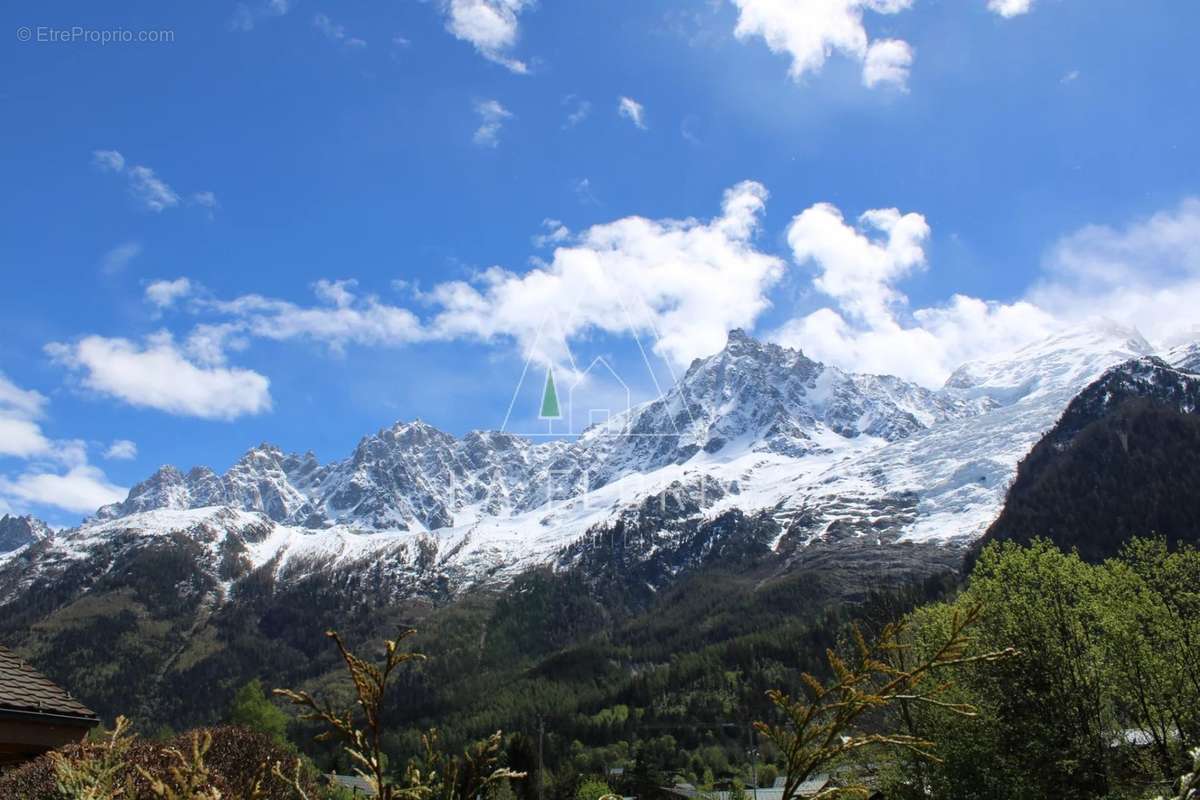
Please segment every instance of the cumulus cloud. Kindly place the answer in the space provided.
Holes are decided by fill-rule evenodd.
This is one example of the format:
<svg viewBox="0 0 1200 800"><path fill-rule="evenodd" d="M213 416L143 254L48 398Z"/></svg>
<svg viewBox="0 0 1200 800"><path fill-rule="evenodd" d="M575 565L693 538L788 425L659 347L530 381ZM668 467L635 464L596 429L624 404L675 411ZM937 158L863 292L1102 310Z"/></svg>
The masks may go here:
<svg viewBox="0 0 1200 800"><path fill-rule="evenodd" d="M891 306L904 299L892 284L925 264L924 244L930 235L930 229L923 215L913 213L903 214L895 208L870 210L860 215L858 228L847 225L839 209L829 203L819 203L794 217L786 237L797 263L814 263L819 270L813 284L823 292L839 301L842 307L855 318L869 324L875 324L891 316Z"/></svg>
<svg viewBox="0 0 1200 800"><path fill-rule="evenodd" d="M988 0L987 4L987 8L1003 17L1008 18L1027 13L1032 9L1034 0Z"/></svg>
<svg viewBox="0 0 1200 800"><path fill-rule="evenodd" d="M907 43L895 39L871 41L864 23L865 11L888 15L898 13L911 7L914 0L732 0L739 12L734 34L741 41L760 36L773 53L788 55L791 59L789 74L798 81L808 74L820 72L830 54L836 51L863 64L863 83L870 87L886 84L904 86L912 60L912 52Z"/></svg>
<svg viewBox="0 0 1200 800"><path fill-rule="evenodd" d="M640 103L628 97L623 96L619 98L618 107L618 114L622 117L629 119L637 128L644 130L647 128L644 117L644 106Z"/></svg>
<svg viewBox="0 0 1200 800"><path fill-rule="evenodd" d="M44 505L80 513L90 513L104 505L122 500L128 495L128 489L114 484L108 480L103 471L94 466L85 463L72 466L64 472L40 471L34 467L12 479L0 475L0 497L6 496L20 503Z"/></svg>
<svg viewBox="0 0 1200 800"><path fill-rule="evenodd" d="M360 49L367 47L367 42L360 38L348 35L343 25L335 23L325 14L319 13L313 17L312 23L314 28L328 39L349 49Z"/></svg>
<svg viewBox="0 0 1200 800"><path fill-rule="evenodd" d="M641 335L665 359L677 366L720 349L730 328L754 328L786 269L784 261L758 248L755 241L768 196L764 186L748 180L726 190L719 213L709 219L650 219L633 215L574 231L558 220L546 219L533 244L553 251L522 273L494 265L465 279L443 282L415 293L423 315L362 292L353 280L321 280L311 286L316 300L309 304L252 294L222 300L188 279L158 282L146 289L150 302L202 318L178 346L165 332L141 344L95 336L49 349L52 355L82 375L84 386L131 403L212 418L228 418L265 409L270 403L264 376L225 365L230 355L258 339L313 342L337 353L350 346L396 346L428 340L474 340L513 345L540 364L564 367L572 340L598 334ZM998 300L959 295L914 309L901 289L904 281L927 268L931 226L922 213L891 208L872 209L850 218L832 204L818 203L796 214L785 231L795 269L809 271L815 295L826 302L769 333L771 338L848 369L893 374L935 387L962 363L1007 351L1098 314L1135 325L1160 344L1200 336L1193 323L1200 300L1200 199L1186 199L1177 206L1121 226L1089 226L1064 237L1047 251L1041 277L1018 297ZM6 418L36 425L36 398L8 391L24 405ZM40 440L25 438L24 450L46 447Z"/></svg>
<svg viewBox="0 0 1200 800"><path fill-rule="evenodd" d="M473 136L473 141L480 146L495 148L499 143L499 136L505 121L512 118L513 114L495 99L476 102L475 110L480 119L480 124Z"/></svg>
<svg viewBox="0 0 1200 800"><path fill-rule="evenodd" d="M598 332L644 334L661 356L680 366L720 348L730 327L749 327L768 305L767 292L783 275L784 262L755 248L753 242L768 195L764 186L747 180L725 191L720 213L710 220L627 217L573 233L558 220L545 220L536 245L554 248L551 260L523 273L492 266L467 279L440 283L417 295L429 312L425 321L410 310L361 293L353 281L320 280L312 287L318 303L309 306L254 294L218 300L190 281L191 299L180 307L207 320L194 328L180 349L198 365L224 365L227 351L257 339L311 341L338 353L349 346L396 346L420 341L469 339L512 343L540 363L563 366L569 339Z"/></svg>
<svg viewBox="0 0 1200 800"><path fill-rule="evenodd" d="M77 440L52 440L44 435L39 422L44 416L47 399L38 392L20 388L0 373L0 455L29 461L23 472L15 478L0 473L0 507L8 511L26 507L30 504L51 506L72 511L91 511L106 503L121 499L128 491L109 482L102 471L88 464L86 444Z"/></svg>
<svg viewBox="0 0 1200 800"><path fill-rule="evenodd" d="M259 413L270 409L269 380L252 370L196 364L178 348L169 333L160 332L141 344L122 338L108 338L96 335L87 336L74 343L54 343L47 346L47 351L55 361L80 374L82 384L87 388L137 407L152 408L174 414L211 419L232 419L243 415Z"/></svg>
<svg viewBox="0 0 1200 800"><path fill-rule="evenodd" d="M194 288L191 281L184 276L173 280L159 280L152 282L146 286L144 293L146 300L160 309L170 307L178 300L190 294Z"/></svg>
<svg viewBox="0 0 1200 800"><path fill-rule="evenodd" d="M876 40L869 46L863 66L862 79L866 88L874 88L882 84L890 84L902 90L906 89L911 65L913 61L913 50L906 41L895 39Z"/></svg>
<svg viewBox="0 0 1200 800"><path fill-rule="evenodd" d="M924 246L931 232L920 214L902 214L894 209L868 211L852 226L833 205L818 204L795 217L787 235L797 265L816 269L812 285L834 304L794 319L771 334L779 342L804 349L809 355L856 370L894 374L931 386L939 385L953 369L965 362L1002 353L1066 327L1101 316L1134 326L1161 346L1200 338L1194 309L1200 306L1200 199L1186 199L1176 207L1120 227L1089 226L1062 238L1047 253L1041 277L1019 298L1005 303L955 294L944 304L911 310L896 284L925 265Z"/></svg>
<svg viewBox="0 0 1200 800"><path fill-rule="evenodd" d="M1044 277L1033 285L1028 295L1029 299L1059 316L1074 319L1089 315L1103 315L1135 324L1149 338L1161 342L1200 336L1196 311L1200 306L1200 198L1191 197L1170 208L1120 226L1090 225L1064 237L1051 248L1044 263Z"/></svg>
<svg viewBox="0 0 1200 800"><path fill-rule="evenodd" d="M680 366L720 348L730 327L749 327L769 303L766 292L783 276L784 262L755 248L753 242L768 195L763 185L745 181L726 191L719 215L709 220L626 217L573 233L558 220L546 220L535 244L554 248L551 260L521 274L495 266L464 280L444 282L417 294L429 313L424 321L410 310L361 293L353 281L322 280L312 286L318 302L308 305L255 294L217 300L191 280L189 302L173 306L203 318L177 349L197 367L224 366L229 352L257 339L311 341L338 353L349 346L396 346L419 341L469 339L511 343L541 363L562 365L570 338L597 332L648 334L659 354ZM92 381L123 400L132 398L133 389L113 387L97 375ZM84 360L77 345L65 354L75 363L105 361L94 353ZM92 346L106 357L111 346ZM117 351L124 355L132 346L127 343ZM548 309L556 316L547 322Z"/></svg>
<svg viewBox="0 0 1200 800"><path fill-rule="evenodd" d="M517 74L525 74L529 71L526 63L509 55L519 39L519 15L534 4L532 0L442 0L447 30L459 40L471 43L479 54Z"/></svg>
<svg viewBox="0 0 1200 800"><path fill-rule="evenodd" d="M964 362L1011 349L1053 329L1055 321L1049 313L1026 300L1008 305L955 294L946 304L909 311L906 297L895 287L898 282L927 266L925 247L932 231L923 215L882 208L864 212L852 226L832 204L819 203L796 216L788 228L788 240L797 266L814 269L813 287L833 300L836 307L825 307L786 323L770 337L788 346L799 347L812 357L858 371L897 375L932 387L941 384L952 370Z"/></svg>
<svg viewBox="0 0 1200 800"><path fill-rule="evenodd" d="M50 450L50 442L44 435L38 422L43 415L46 398L37 391L22 389L0 372L0 455L25 458L45 453Z"/></svg>
<svg viewBox="0 0 1200 800"><path fill-rule="evenodd" d="M567 340L592 332L651 334L657 354L680 366L720 348L730 327L749 326L769 304L765 293L783 275L783 261L754 249L752 242L768 195L763 185L745 181L726 191L720 215L710 220L653 220L634 216L594 226L556 248L551 263L520 275L495 266L470 281L443 282L428 293L428 299L439 308L430 325L430 335L443 338L511 339L526 355L546 364L563 364Z"/></svg>

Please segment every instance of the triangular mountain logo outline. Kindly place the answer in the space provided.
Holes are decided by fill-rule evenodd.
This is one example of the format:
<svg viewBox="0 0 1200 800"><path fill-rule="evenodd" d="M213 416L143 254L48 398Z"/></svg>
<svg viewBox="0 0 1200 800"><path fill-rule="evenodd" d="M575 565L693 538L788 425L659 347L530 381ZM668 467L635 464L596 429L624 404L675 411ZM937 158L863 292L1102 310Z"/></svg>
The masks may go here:
<svg viewBox="0 0 1200 800"><path fill-rule="evenodd" d="M554 420L562 418L558 397L553 377L553 370L548 368L546 374L546 379L541 406L539 414L539 418L545 420Z"/></svg>

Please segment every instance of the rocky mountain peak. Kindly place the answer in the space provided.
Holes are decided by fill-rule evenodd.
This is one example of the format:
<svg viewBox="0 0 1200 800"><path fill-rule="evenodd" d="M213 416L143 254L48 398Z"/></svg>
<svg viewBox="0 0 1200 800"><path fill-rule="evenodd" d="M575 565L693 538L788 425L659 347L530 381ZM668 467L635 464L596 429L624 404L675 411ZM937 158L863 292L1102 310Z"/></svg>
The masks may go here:
<svg viewBox="0 0 1200 800"><path fill-rule="evenodd" d="M1166 353L1164 359L1177 368L1191 373L1200 373L1200 341L1195 341L1174 347Z"/></svg>
<svg viewBox="0 0 1200 800"><path fill-rule="evenodd" d="M31 544L50 538L53 534L49 527L43 522L31 516L6 515L0 518L0 553L8 553Z"/></svg>
<svg viewBox="0 0 1200 800"><path fill-rule="evenodd" d="M1185 414L1196 413L1200 406L1200 376L1174 367L1156 356L1145 356L1113 366L1071 400L1055 428L1047 437L1060 446L1071 440L1079 431L1111 410L1131 400L1144 399Z"/></svg>

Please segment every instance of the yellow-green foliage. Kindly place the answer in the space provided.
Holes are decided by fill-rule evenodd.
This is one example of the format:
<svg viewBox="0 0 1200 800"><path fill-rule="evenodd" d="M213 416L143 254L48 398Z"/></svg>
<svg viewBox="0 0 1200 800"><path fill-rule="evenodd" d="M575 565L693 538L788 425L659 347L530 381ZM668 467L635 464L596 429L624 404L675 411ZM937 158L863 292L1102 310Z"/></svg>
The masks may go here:
<svg viewBox="0 0 1200 800"><path fill-rule="evenodd" d="M826 654L833 677L825 682L807 673L802 676L807 690L802 697L792 697L777 689L767 693L780 713L781 721L754 725L783 754L786 776L782 800L793 800L802 783L847 756L869 747L899 748L925 759L936 760L931 738L897 731L865 729L864 723L880 712L905 706L929 707L968 718L978 713L974 706L947 698L953 684L937 676L947 670L1000 661L1015 655L1011 649L974 652L967 631L981 617L981 605L955 611L935 647L916 655L907 639L907 622L887 624L870 645L857 625L853 629L853 652L843 656L831 649ZM833 786L820 791L815 798L867 797L870 793L863 785Z"/></svg>
<svg viewBox="0 0 1200 800"><path fill-rule="evenodd" d="M978 719L962 720L937 707L907 708L899 719L910 735L937 738L942 764L904 763L894 772L890 793L895 796L998 800L1048 797L1089 800L1172 780L1187 763L1187 749L1200 743L1200 554L1188 547L1170 553L1162 540L1134 540L1118 558L1092 565L1041 540L1026 548L1011 544L988 548L977 563L966 590L952 603L923 607L909 617L917 652L928 653L946 634L955 613L981 605L987 610L972 633L979 649L1014 647L1020 656L976 669L955 669L948 701L973 704L982 711Z"/></svg>
<svg viewBox="0 0 1200 800"><path fill-rule="evenodd" d="M383 665L378 666L352 653L335 631L326 634L334 641L345 664L354 687L356 708L363 722L356 720L355 708L338 711L330 703L319 701L307 692L279 689L274 691L306 710L301 718L323 723L327 730L317 737L321 740L340 739L343 749L356 764L356 773L368 782L381 800L472 800L498 782L524 775L498 766L502 738L500 732L470 746L461 757L448 756L440 745L437 732L431 731L422 736L423 758L408 765L400 779L389 774L382 746L384 727L382 713L390 682L396 670L405 663L424 659L423 655L402 650L399 644L416 631L406 629L394 640L386 640Z"/></svg>

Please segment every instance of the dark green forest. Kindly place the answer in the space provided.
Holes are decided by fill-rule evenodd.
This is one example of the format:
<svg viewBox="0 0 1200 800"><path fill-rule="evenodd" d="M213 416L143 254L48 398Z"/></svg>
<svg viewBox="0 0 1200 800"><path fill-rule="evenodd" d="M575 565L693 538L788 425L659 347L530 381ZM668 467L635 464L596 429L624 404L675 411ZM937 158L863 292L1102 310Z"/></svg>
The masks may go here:
<svg viewBox="0 0 1200 800"><path fill-rule="evenodd" d="M1038 443L1020 465L1003 510L976 550L990 542L1006 540L1028 543L1036 536L1046 536L1067 549L1077 548L1085 558L1096 560L1116 555L1129 535L1162 535L1170 542L1195 541L1200 521L1200 415L1184 413L1146 399L1133 399L1073 432L1068 441L1051 434Z"/></svg>

